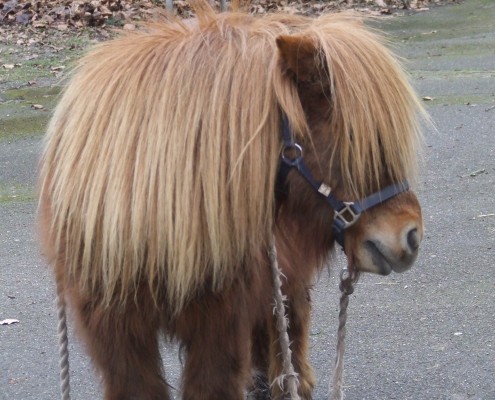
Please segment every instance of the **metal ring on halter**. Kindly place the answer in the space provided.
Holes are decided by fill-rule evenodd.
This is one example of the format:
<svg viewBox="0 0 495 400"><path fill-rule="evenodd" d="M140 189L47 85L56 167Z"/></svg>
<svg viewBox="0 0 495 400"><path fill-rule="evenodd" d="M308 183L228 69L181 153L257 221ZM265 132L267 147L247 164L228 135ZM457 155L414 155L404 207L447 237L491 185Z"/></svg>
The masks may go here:
<svg viewBox="0 0 495 400"><path fill-rule="evenodd" d="M298 144L294 143L289 145L285 145L281 155L282 160L287 164L291 166L295 166L299 160L303 157L303 151L302 147ZM295 152L295 157L290 157L287 153L292 150Z"/></svg>

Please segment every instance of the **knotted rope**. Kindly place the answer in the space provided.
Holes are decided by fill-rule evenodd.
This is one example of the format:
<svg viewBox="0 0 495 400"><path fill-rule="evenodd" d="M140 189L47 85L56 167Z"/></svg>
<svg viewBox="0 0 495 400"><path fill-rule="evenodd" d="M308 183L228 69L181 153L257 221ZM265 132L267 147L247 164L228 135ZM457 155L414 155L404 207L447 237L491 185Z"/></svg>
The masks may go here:
<svg viewBox="0 0 495 400"><path fill-rule="evenodd" d="M59 349L60 384L61 396L61 400L70 400L70 389L69 366L68 337L67 332L66 311L66 307L62 284L61 282L57 282L57 305L58 327Z"/></svg>
<svg viewBox="0 0 495 400"><path fill-rule="evenodd" d="M283 362L281 374L275 380L272 385L277 384L283 392L288 394L291 400L299 400L298 389L299 383L298 376L294 369L292 362L292 352L290 348L290 343L288 333L288 320L285 311L285 303L286 298L282 293L281 289L282 285L281 279L282 273L278 266L276 244L274 237L272 243L269 253L271 263L274 297L275 302L274 311L281 349L282 360Z"/></svg>
<svg viewBox="0 0 495 400"><path fill-rule="evenodd" d="M275 305L274 310L276 317L282 356L283 360L283 366L281 374L275 380L272 384L278 384L281 390L289 395L290 400L299 400L298 390L299 382L297 374L294 369L292 362L292 355L288 333L288 320L286 315L284 302L286 298L283 295L281 289L282 284L281 279L282 273L278 266L276 245L274 237L272 243L269 253L271 263ZM349 271L346 267L341 274L339 287L341 291L337 345L336 355L333 378L333 392L332 390L330 400L343 400L344 396L343 389L343 375L346 328L347 310L349 302L349 296L354 292L354 284L358 281L359 274L354 271ZM284 389L287 382L287 390Z"/></svg>
<svg viewBox="0 0 495 400"><path fill-rule="evenodd" d="M346 328L347 310L349 302L349 296L354 292L354 285L358 278L358 274L352 270L350 273L348 269L344 269L341 274L339 287L341 291L338 332L337 335L337 344L336 355L333 378L333 391L331 391L331 400L344 400L343 383L343 376L344 358L345 344Z"/></svg>

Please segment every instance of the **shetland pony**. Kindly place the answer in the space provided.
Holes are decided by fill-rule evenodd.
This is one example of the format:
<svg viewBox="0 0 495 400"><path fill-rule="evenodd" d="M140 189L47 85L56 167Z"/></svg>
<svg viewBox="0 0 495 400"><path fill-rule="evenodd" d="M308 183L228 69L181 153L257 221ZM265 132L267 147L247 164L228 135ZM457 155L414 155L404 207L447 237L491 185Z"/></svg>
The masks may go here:
<svg viewBox="0 0 495 400"><path fill-rule="evenodd" d="M291 15L270 15L258 18L236 12L219 14L200 2L195 23L167 20L96 47L79 62L48 127L40 169L39 227L43 250L74 314L78 332L103 380L105 399L170 399L157 341L161 333L181 343L186 354L182 380L183 399L240 399L259 382L251 378L254 369L271 383L281 371L280 351L272 313L272 286L267 252L273 236L277 244L287 304L294 365L299 376L301 397L309 400L315 380L308 359L308 335L310 315L310 287L336 241L331 228L335 212L295 169L284 176L281 196L275 190L282 150L281 121L286 115L292 135L304 153L304 160L315 178L325 182L337 199L357 200L390 184L413 179L421 137L417 121L422 109L397 61L385 48L382 39L351 15L327 15L314 19ZM415 259L422 236L421 210L414 193L406 191L364 213L345 233L345 249L351 268L384 274L409 268ZM282 398L280 387L273 385L271 398Z"/></svg>

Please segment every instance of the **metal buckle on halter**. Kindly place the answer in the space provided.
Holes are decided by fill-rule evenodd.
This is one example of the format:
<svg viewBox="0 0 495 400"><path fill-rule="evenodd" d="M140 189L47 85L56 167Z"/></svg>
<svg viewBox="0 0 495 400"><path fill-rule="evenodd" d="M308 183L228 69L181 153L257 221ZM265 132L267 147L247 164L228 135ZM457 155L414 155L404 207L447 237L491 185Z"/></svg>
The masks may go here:
<svg viewBox="0 0 495 400"><path fill-rule="evenodd" d="M335 210L334 215L334 222L342 229L346 229L355 224L361 215L360 211L357 211L354 205L354 202L343 202L344 206L339 210Z"/></svg>

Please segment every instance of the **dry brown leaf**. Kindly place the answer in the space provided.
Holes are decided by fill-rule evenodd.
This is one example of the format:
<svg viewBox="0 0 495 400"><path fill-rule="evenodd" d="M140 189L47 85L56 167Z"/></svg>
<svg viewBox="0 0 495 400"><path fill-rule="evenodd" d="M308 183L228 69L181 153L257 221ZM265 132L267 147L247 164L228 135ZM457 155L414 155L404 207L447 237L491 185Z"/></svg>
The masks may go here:
<svg viewBox="0 0 495 400"><path fill-rule="evenodd" d="M117 26L122 26L151 18L163 9L164 1L150 0L48 0L32 2L15 0L10 1L0 0L0 24L8 26L29 26L39 29L76 30L83 29L88 26L113 29ZM405 8L417 10L423 10L434 4L444 4L449 0L306 0L302 1L288 0L252 0L249 7L251 12L257 14L263 14L271 12L286 12L314 16L330 11L338 11L351 8L373 15L388 14ZM193 16L189 0L173 0L174 5L177 15L186 18ZM2 25L0 33L4 37L4 29Z"/></svg>

